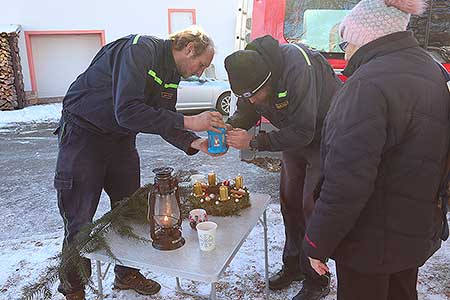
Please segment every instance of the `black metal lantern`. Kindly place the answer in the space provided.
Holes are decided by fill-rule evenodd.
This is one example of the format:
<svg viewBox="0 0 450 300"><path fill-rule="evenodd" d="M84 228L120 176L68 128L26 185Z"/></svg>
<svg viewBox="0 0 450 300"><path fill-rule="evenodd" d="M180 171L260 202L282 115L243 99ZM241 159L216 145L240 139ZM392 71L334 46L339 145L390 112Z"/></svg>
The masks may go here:
<svg viewBox="0 0 450 300"><path fill-rule="evenodd" d="M182 236L181 227L182 221L180 205L180 198L177 179L172 176L173 168L168 167L158 168L152 171L156 174L153 187L149 194L148 201L148 218L150 225L150 233L153 247L160 250L171 250L176 249L184 245L185 241Z"/></svg>

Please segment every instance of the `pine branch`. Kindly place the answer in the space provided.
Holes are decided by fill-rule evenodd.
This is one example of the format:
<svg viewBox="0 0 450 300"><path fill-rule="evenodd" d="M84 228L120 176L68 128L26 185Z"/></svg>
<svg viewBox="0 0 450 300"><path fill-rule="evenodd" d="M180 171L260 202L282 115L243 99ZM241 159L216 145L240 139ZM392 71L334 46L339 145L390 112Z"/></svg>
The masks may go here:
<svg viewBox="0 0 450 300"><path fill-rule="evenodd" d="M127 221L126 223L126 219L121 219L123 220L116 220L119 222L115 222L114 226L114 230L121 236L125 236L130 239L135 240L139 242L150 242L150 240L142 237L134 233L132 226L131 227Z"/></svg>
<svg viewBox="0 0 450 300"><path fill-rule="evenodd" d="M38 279L36 283L29 284L22 288L22 299L28 300L41 299L50 299L52 294L51 289L53 285L58 279L58 265L56 264L51 266L48 266ZM51 257L51 260L59 260L59 256Z"/></svg>
<svg viewBox="0 0 450 300"><path fill-rule="evenodd" d="M66 247L61 255L57 256L58 260L58 264L48 268L39 279L37 283L29 285L23 289L23 298L27 300L40 299L51 299L52 296L51 287L57 280L59 276L61 282L68 282L66 273L62 271L68 268L75 267L82 281L88 284L89 289L97 293L90 278L90 273L86 265L87 260L82 257L83 254L94 252L103 249L107 256L113 260L121 263L119 259L113 253L109 244L105 237L112 229L121 236L142 242L150 242L150 240L144 238L134 233L133 228L130 224L148 224L147 216L148 202L148 194L154 185L148 184L140 188L128 198L125 198L114 206L114 208L92 223L83 227L78 233L70 244ZM187 170L189 171L178 170L175 174L179 182L188 182L192 174L199 173L195 170ZM180 194L182 198L188 197L190 192L188 187L180 187ZM184 212L183 217L188 216Z"/></svg>

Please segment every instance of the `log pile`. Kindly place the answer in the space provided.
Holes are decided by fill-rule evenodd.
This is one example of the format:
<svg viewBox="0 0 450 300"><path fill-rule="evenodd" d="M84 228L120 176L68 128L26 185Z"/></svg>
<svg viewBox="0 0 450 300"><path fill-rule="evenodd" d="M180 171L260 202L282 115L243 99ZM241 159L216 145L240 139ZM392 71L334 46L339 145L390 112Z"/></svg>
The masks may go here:
<svg viewBox="0 0 450 300"><path fill-rule="evenodd" d="M25 97L22 70L20 60L18 42L19 35L18 30L14 32L0 32L0 110L10 110L23 107L24 99Z"/></svg>

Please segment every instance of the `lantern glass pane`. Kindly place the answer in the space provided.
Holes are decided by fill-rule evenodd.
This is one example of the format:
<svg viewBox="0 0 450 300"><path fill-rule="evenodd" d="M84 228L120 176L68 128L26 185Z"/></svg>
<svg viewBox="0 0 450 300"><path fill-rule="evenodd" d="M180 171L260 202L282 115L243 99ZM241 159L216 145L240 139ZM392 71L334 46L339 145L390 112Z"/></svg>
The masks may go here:
<svg viewBox="0 0 450 300"><path fill-rule="evenodd" d="M174 227L178 222L180 218L180 210L177 201L176 197L175 192L168 194L160 195L162 194L156 194L155 199L154 219L156 223L160 226L164 228Z"/></svg>

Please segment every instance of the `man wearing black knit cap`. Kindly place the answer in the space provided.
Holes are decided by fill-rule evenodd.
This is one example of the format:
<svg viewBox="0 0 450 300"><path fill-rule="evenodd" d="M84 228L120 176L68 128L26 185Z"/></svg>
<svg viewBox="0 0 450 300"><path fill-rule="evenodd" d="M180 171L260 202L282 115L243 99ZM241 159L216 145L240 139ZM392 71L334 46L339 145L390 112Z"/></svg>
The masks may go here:
<svg viewBox="0 0 450 300"><path fill-rule="evenodd" d="M225 64L232 90L238 97L237 112L226 121L233 129L229 128L227 135L227 143L232 147L238 149L250 149L262 151L282 151L282 165L280 189L280 200L285 229L285 242L283 254L283 268L269 279L269 285L272 290L284 289L293 282L305 279L302 290L293 298L297 300L311 300L320 299L329 293L329 273L321 277L312 269L307 258L302 252L301 247L306 228L305 216L309 215L313 208L313 201L303 201L312 198L312 193L319 176L319 149L322 124L329 107L333 95L341 85L332 68L321 54L302 45L287 44L281 46L272 36L264 36L253 41L243 50L238 51L225 58ZM260 121L261 115L266 118L279 130L267 133L261 132L254 137L246 131Z"/></svg>

